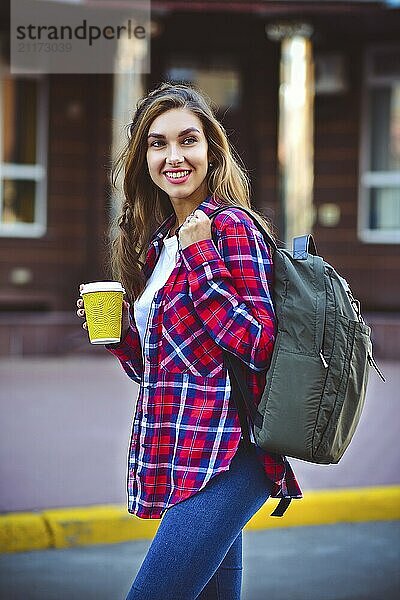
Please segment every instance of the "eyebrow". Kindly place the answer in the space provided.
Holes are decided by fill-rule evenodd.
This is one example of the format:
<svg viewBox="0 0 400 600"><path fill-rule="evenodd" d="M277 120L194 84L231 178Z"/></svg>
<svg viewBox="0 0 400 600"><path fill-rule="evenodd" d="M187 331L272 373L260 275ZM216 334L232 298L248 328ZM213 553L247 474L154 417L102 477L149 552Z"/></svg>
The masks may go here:
<svg viewBox="0 0 400 600"><path fill-rule="evenodd" d="M197 128L193 127L190 127L182 131L178 134L178 137L180 137L187 134L187 133L195 131L196 132L200 134L200 132ZM162 134L161 134L153 132L148 134L148 138L152 137L160 139L164 139L166 137Z"/></svg>

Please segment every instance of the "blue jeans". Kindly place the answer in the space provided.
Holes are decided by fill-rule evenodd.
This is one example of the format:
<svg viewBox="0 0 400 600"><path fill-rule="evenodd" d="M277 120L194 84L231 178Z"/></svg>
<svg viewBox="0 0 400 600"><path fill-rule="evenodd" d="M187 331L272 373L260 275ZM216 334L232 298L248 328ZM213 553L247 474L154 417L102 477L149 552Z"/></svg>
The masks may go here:
<svg viewBox="0 0 400 600"><path fill-rule="evenodd" d="M267 500L270 494L270 484L262 465L256 455L254 447L248 449L241 442L228 470L213 477L202 490L172 507L165 512L152 543L128 594L127 600L240 600L242 569L242 528Z"/></svg>

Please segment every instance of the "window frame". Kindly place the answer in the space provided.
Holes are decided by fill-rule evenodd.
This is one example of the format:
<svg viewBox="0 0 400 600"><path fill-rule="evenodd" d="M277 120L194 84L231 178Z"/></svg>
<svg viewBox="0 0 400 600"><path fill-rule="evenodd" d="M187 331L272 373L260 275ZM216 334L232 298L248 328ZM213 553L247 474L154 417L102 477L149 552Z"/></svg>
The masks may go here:
<svg viewBox="0 0 400 600"><path fill-rule="evenodd" d="M37 160L36 164L3 163L3 122L2 89L3 81L0 73L0 204L0 238L36 238L43 237L47 231L47 194L48 138L48 128L49 82L46 76L39 74L23 74L13 75L7 72L7 76L16 79L34 79L37 83L37 101L36 124L37 135L36 144L36 154ZM6 177L16 180L34 180L36 184L35 204L34 209L34 223L1 223L1 216L3 201L3 181Z"/></svg>
<svg viewBox="0 0 400 600"><path fill-rule="evenodd" d="M397 82L400 83L400 79L394 76L380 75L373 74L372 65L373 58L375 53L383 50L388 51L392 50L400 54L400 44L389 43L370 46L365 50L361 94L362 99L361 120L361 128L359 162L358 207L357 231L359 239L363 242L371 244L400 244L400 229L388 231L380 230L374 230L369 227L370 203L370 188L378 187L400 186L400 171L369 171L370 162L371 133L370 108L369 93L371 89Z"/></svg>
<svg viewBox="0 0 400 600"><path fill-rule="evenodd" d="M225 112L229 110L234 112L240 111L243 106L244 90L244 83L242 65L236 54L223 53L216 56L212 54L206 54L201 57L195 54L190 54L183 57L173 50L166 59L163 71L165 77L169 80L177 82L188 82L193 83L193 80L184 78L173 78L171 72L174 69L186 69L194 71L202 71L207 73L214 72L231 72L237 75L237 91L236 104L218 104L214 97L213 103L218 111Z"/></svg>

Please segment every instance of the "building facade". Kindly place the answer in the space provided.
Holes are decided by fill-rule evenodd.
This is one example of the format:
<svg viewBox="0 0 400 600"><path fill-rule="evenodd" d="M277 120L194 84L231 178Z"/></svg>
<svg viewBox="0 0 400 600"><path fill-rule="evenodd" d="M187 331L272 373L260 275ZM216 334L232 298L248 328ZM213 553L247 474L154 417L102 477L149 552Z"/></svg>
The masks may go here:
<svg viewBox="0 0 400 600"><path fill-rule="evenodd" d="M136 97L165 81L191 81L207 93L218 107L217 113L250 174L253 204L273 220L279 237L283 238L286 206L282 194L282 152L279 136L282 104L283 39L302 31L311 46L312 78L312 172L311 225L319 252L347 279L374 329L377 355L400 357L400 9L387 2L214 2L152 1L151 73L136 78L132 94L113 75L76 75L12 76L7 70L7 30L3 26L3 67L0 85L1 148L0 243L0 352L1 356L102 351L89 345L74 312L79 283L107 278L107 243L110 217L117 208L108 177L116 139L116 104L123 102L123 114L132 116ZM273 28L286 31L282 37L271 35Z"/></svg>

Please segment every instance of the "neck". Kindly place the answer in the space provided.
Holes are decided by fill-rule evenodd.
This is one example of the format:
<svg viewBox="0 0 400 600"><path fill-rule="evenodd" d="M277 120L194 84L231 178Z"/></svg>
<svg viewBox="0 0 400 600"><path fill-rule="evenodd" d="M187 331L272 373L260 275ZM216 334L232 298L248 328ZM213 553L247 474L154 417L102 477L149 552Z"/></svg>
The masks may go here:
<svg viewBox="0 0 400 600"><path fill-rule="evenodd" d="M201 187L187 198L177 198L169 196L175 213L175 223L171 229L175 232L177 228L183 224L185 220L201 203L208 196L208 190L204 181Z"/></svg>
<svg viewBox="0 0 400 600"><path fill-rule="evenodd" d="M176 219L175 220L172 226L170 228L167 237L173 237L175 234L176 236L176 230L178 229L179 225Z"/></svg>

